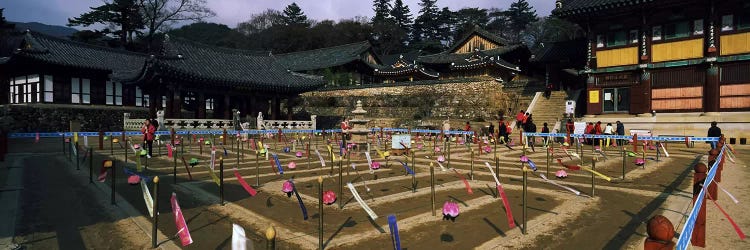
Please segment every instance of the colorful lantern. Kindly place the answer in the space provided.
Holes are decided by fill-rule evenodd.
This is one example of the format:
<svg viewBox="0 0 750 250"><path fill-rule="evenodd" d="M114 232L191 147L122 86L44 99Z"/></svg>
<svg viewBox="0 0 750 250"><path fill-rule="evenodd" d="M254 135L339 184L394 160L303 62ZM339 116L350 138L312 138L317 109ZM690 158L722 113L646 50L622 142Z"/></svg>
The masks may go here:
<svg viewBox="0 0 750 250"><path fill-rule="evenodd" d="M442 155L441 155L437 157L437 161L441 163L445 162L445 157Z"/></svg>
<svg viewBox="0 0 750 250"><path fill-rule="evenodd" d="M379 169L380 167L380 163L378 162L373 162L372 165L372 169L375 170Z"/></svg>
<svg viewBox="0 0 750 250"><path fill-rule="evenodd" d="M458 204L455 202L450 201L446 201L443 206L443 215L444 215L443 219L448 220L455 221L456 217L458 217L460 212Z"/></svg>
<svg viewBox="0 0 750 250"><path fill-rule="evenodd" d="M136 175L132 175L128 177L127 182L132 185L138 184L139 183L141 179L140 176Z"/></svg>
<svg viewBox="0 0 750 250"><path fill-rule="evenodd" d="M643 166L645 163L645 159L641 158L636 158L634 162L637 166Z"/></svg>
<svg viewBox="0 0 750 250"><path fill-rule="evenodd" d="M297 151L295 155L297 158L301 158L303 155L304 154L300 151Z"/></svg>
<svg viewBox="0 0 750 250"><path fill-rule="evenodd" d="M294 162L289 162L288 164L288 168L291 169L296 169L296 163Z"/></svg>
<svg viewBox="0 0 750 250"><path fill-rule="evenodd" d="M286 193L288 197L291 197L293 190L293 185L291 181L289 180L288 180L284 182L282 186L282 192Z"/></svg>
<svg viewBox="0 0 750 250"><path fill-rule="evenodd" d="M336 200L336 195L332 190L328 190L323 193L323 203L327 205L329 205L333 204Z"/></svg>
<svg viewBox="0 0 750 250"><path fill-rule="evenodd" d="M560 179L562 179L568 177L567 173L566 171L561 169L561 170L556 171L555 176Z"/></svg>

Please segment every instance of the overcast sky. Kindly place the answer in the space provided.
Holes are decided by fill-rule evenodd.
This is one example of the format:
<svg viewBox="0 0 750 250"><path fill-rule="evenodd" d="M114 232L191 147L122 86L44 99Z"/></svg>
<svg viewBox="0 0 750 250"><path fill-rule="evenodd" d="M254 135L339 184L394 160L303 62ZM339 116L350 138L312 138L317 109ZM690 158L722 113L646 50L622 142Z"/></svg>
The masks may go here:
<svg viewBox="0 0 750 250"><path fill-rule="evenodd" d="M207 21L225 24L231 27L235 27L237 23L247 20L251 14L260 12L269 8L281 10L290 3L296 2L309 17L316 20L330 19L335 20L350 18L356 16L366 16L371 17L373 13L371 0L233 0L207 0L209 6L217 15ZM103 0L0 0L0 8L5 8L4 14L9 21L26 22L38 22L56 25L65 25L68 18L77 16L89 10L89 6L100 6ZM453 11L465 7L496 8L507 9L513 0L438 0L438 4L441 8L447 6ZM547 16L554 7L554 0L528 0L536 10L539 16ZM418 0L404 0L409 6L414 16L419 11Z"/></svg>

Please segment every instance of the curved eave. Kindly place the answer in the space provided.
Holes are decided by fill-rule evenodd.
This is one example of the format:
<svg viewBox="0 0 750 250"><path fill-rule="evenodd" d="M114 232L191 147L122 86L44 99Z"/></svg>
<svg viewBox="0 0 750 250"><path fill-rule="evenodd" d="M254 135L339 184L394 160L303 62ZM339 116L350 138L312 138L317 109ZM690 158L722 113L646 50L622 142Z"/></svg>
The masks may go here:
<svg viewBox="0 0 750 250"><path fill-rule="evenodd" d="M485 60L478 62L473 63L457 64L451 64L451 70L467 70L480 68L487 67L497 67L517 72L521 72L520 67L501 60L500 61L496 60Z"/></svg>
<svg viewBox="0 0 750 250"><path fill-rule="evenodd" d="M426 78L439 78L439 72L427 72L424 68L414 67L408 67L410 68L403 69L379 70L375 71L375 75L380 76L390 76L394 77L401 76L406 76L416 74L423 76Z"/></svg>
<svg viewBox="0 0 750 250"><path fill-rule="evenodd" d="M288 84L284 86L260 82L250 81L239 81L221 78L200 75L190 72L186 72L167 64L157 62L151 67L148 68L154 72L142 74L140 75L156 74L184 80L195 83L200 83L210 82L215 84L219 87L226 87L240 89L254 90L287 93L300 93L310 91L326 85L324 81L310 78L303 76L296 76L289 72L290 77L299 78L303 78L305 79L300 79L302 83L295 86Z"/></svg>

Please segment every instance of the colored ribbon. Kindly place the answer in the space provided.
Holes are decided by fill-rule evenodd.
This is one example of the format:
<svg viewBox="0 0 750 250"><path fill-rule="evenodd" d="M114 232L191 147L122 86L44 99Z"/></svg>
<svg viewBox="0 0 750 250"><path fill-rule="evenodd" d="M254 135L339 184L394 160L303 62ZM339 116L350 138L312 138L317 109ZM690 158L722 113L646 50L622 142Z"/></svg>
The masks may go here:
<svg viewBox="0 0 750 250"><path fill-rule="evenodd" d="M172 158L173 156L173 148L171 144L169 143L166 144L168 154L168 158Z"/></svg>
<svg viewBox="0 0 750 250"><path fill-rule="evenodd" d="M215 183L220 186L221 185L220 182L219 178L216 174L213 169L209 168L209 172L208 170L210 176Z"/></svg>
<svg viewBox="0 0 750 250"><path fill-rule="evenodd" d="M322 156L317 148L316 147L315 152L317 155L322 166L325 167L325 162Z"/></svg>
<svg viewBox="0 0 750 250"><path fill-rule="evenodd" d="M171 203L173 214L174 214L176 227L178 231L177 235L179 236L181 243L183 247L187 246L193 243L188 227L183 215L180 207L176 198L176 195L173 191L171 198Z"/></svg>
<svg viewBox="0 0 750 250"><path fill-rule="evenodd" d="M255 151L257 151L256 143L255 142L254 138L251 138L249 144L251 145L251 149Z"/></svg>
<svg viewBox="0 0 750 250"><path fill-rule="evenodd" d="M246 250L247 248L247 240L244 228L243 229L240 225L234 224L232 226L232 232L233 230L232 237L232 250Z"/></svg>
<svg viewBox="0 0 750 250"><path fill-rule="evenodd" d="M580 168L586 171L590 172L606 180L611 182L611 178L596 171L587 167L582 167Z"/></svg>
<svg viewBox="0 0 750 250"><path fill-rule="evenodd" d="M379 148L376 148L376 151L378 154L382 159L386 159L384 152L380 151Z"/></svg>
<svg viewBox="0 0 750 250"><path fill-rule="evenodd" d="M397 220L395 215L389 215L388 218L389 228L391 235L392 242L394 249L395 250L401 250L401 246L399 234L398 229Z"/></svg>
<svg viewBox="0 0 750 250"><path fill-rule="evenodd" d="M210 168L211 170L215 170L216 151L216 150L215 146L212 146L210 154Z"/></svg>
<svg viewBox="0 0 750 250"><path fill-rule="evenodd" d="M473 190L471 188L469 183L465 177L459 173L457 169L453 168L454 173L462 180L465 185L466 190L469 195L473 194Z"/></svg>
<svg viewBox="0 0 750 250"><path fill-rule="evenodd" d="M710 192L707 191L705 186L702 188L704 189L704 193L708 196L709 200L711 200L727 219L731 224L741 240L743 240L747 237L744 233L736 223L721 206L717 203L715 199L712 198Z"/></svg>
<svg viewBox="0 0 750 250"><path fill-rule="evenodd" d="M577 165L568 165L564 163L563 163L561 159L557 159L558 163L564 167L570 170L576 171L581 169L581 167Z"/></svg>
<svg viewBox="0 0 750 250"><path fill-rule="evenodd" d="M192 180L192 174L191 176L190 170L186 161L183 155L182 158L181 156L182 160L182 161L189 176L189 180Z"/></svg>
<svg viewBox="0 0 750 250"><path fill-rule="evenodd" d="M140 177L140 179L144 180L147 182L151 182L151 177L149 177L145 175L138 173L134 172L127 168L123 168L123 170L125 174L130 176L132 175L136 175Z"/></svg>
<svg viewBox="0 0 750 250"><path fill-rule="evenodd" d="M511 229L515 227L514 217L513 217L510 204L508 199L500 182L497 176L494 172L492 168L489 163L485 162L486 167L488 168L492 175L496 183L496 188L502 200L505 209L507 220L509 225L509 229Z"/></svg>
<svg viewBox="0 0 750 250"><path fill-rule="evenodd" d="M153 210L153 206L154 206L152 197L144 179L141 179L140 184L142 191L142 192L146 207L151 217L154 217Z"/></svg>
<svg viewBox="0 0 750 250"><path fill-rule="evenodd" d="M352 194L359 204L365 211L372 220L375 220L379 217L374 212L362 199L354 187L352 183L347 183L347 186Z"/></svg>
<svg viewBox="0 0 750 250"><path fill-rule="evenodd" d="M254 189L245 181L236 168L234 170L234 174L236 177L238 181L244 189L248 192L251 197L255 196L257 193L258 192Z"/></svg>
<svg viewBox="0 0 750 250"><path fill-rule="evenodd" d="M400 163L401 163L407 173L414 176L416 174L412 171L413 170L409 168L407 163L404 162L399 160L395 160Z"/></svg>
<svg viewBox="0 0 750 250"><path fill-rule="evenodd" d="M40 135L39 132L36 132L35 139L35 143L38 143L40 139Z"/></svg>
<svg viewBox="0 0 750 250"><path fill-rule="evenodd" d="M718 182L715 182L720 189L731 198L734 203L737 204L739 203L739 200L734 197L734 196L721 186L720 186Z"/></svg>
<svg viewBox="0 0 750 250"><path fill-rule="evenodd" d="M604 152L600 149L599 150L595 150L598 154L602 156L605 160L608 160L608 158Z"/></svg>
<svg viewBox="0 0 750 250"><path fill-rule="evenodd" d="M276 165L278 169L279 173L279 174L283 175L284 173L283 168L281 164L277 154L273 153L275 154L272 154L273 157Z"/></svg>
<svg viewBox="0 0 750 250"><path fill-rule="evenodd" d="M441 171L447 171L447 169L438 161L436 161L439 166L441 169Z"/></svg>
<svg viewBox="0 0 750 250"><path fill-rule="evenodd" d="M289 180L292 185L293 191L297 199L303 215L303 219L306 220L308 219L308 215L307 210L300 195L299 194L293 181Z"/></svg>
<svg viewBox="0 0 750 250"><path fill-rule="evenodd" d="M579 155L576 153L572 153L570 152L565 148L564 147L562 148L564 152L567 154L572 161L573 157L576 157L577 159L581 159Z"/></svg>
<svg viewBox="0 0 750 250"><path fill-rule="evenodd" d="M533 171L537 171L538 169L535 163L530 159L529 158L527 162L529 166Z"/></svg>
<svg viewBox="0 0 750 250"><path fill-rule="evenodd" d="M102 166L100 169L100 174L98 176L97 180L100 182L105 182L106 178L108 174L108 171L106 167Z"/></svg>
<svg viewBox="0 0 750 250"><path fill-rule="evenodd" d="M369 169L372 174L374 171L372 167L373 164L372 161L371 157L370 152L365 152L365 154L368 164Z"/></svg>
<svg viewBox="0 0 750 250"><path fill-rule="evenodd" d="M659 142L657 142L657 147L660 147L664 153L666 157L670 157L668 151L667 153L666 147L664 147L663 143Z"/></svg>
<svg viewBox="0 0 750 250"><path fill-rule="evenodd" d="M540 173L539 172L539 176L546 182L559 187L567 190L579 196L580 196L581 193L578 191L572 188L559 184L554 181L547 178L544 174Z"/></svg>

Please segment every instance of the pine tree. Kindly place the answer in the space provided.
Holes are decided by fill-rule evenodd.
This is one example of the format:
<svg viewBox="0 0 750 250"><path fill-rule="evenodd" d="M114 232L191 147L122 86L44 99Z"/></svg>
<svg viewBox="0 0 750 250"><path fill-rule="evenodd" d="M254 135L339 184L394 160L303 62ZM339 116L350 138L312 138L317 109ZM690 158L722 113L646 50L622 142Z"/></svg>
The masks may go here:
<svg viewBox="0 0 750 250"><path fill-rule="evenodd" d="M78 17L68 19L68 26L82 26L86 27L97 24L101 24L115 26L119 26L121 29L110 32L106 29L99 31L104 34L111 33L117 36L123 45L128 42L132 42L132 34L145 27L144 17L136 0L115 0L111 2L105 2L104 6L90 7L91 11L82 14Z"/></svg>
<svg viewBox="0 0 750 250"><path fill-rule="evenodd" d="M518 36L526 27L529 24L538 20L535 10L529 4L526 0L518 0L512 3L507 11L505 11L507 17L510 24L512 34L517 34L514 40L518 41L519 37Z"/></svg>
<svg viewBox="0 0 750 250"><path fill-rule="evenodd" d="M414 20L412 35L412 41L417 42L427 40L437 40L439 36L438 25L438 20L440 12L436 4L437 0L421 0L419 4L421 8L419 12L419 16Z"/></svg>
<svg viewBox="0 0 750 250"><path fill-rule="evenodd" d="M393 7L390 13L391 17L394 19L395 23L405 31L409 31L410 27L412 23L412 17L408 5L405 5L402 0L395 0Z"/></svg>
<svg viewBox="0 0 750 250"><path fill-rule="evenodd" d="M372 19L372 23L375 24L381 24L390 19L391 19L390 14L391 9L391 5L390 0L374 0L373 3L375 15Z"/></svg>
<svg viewBox="0 0 750 250"><path fill-rule="evenodd" d="M283 12L284 16L284 21L285 25L290 26L294 26L298 25L306 27L310 25L307 17L298 5L294 2L285 8Z"/></svg>

